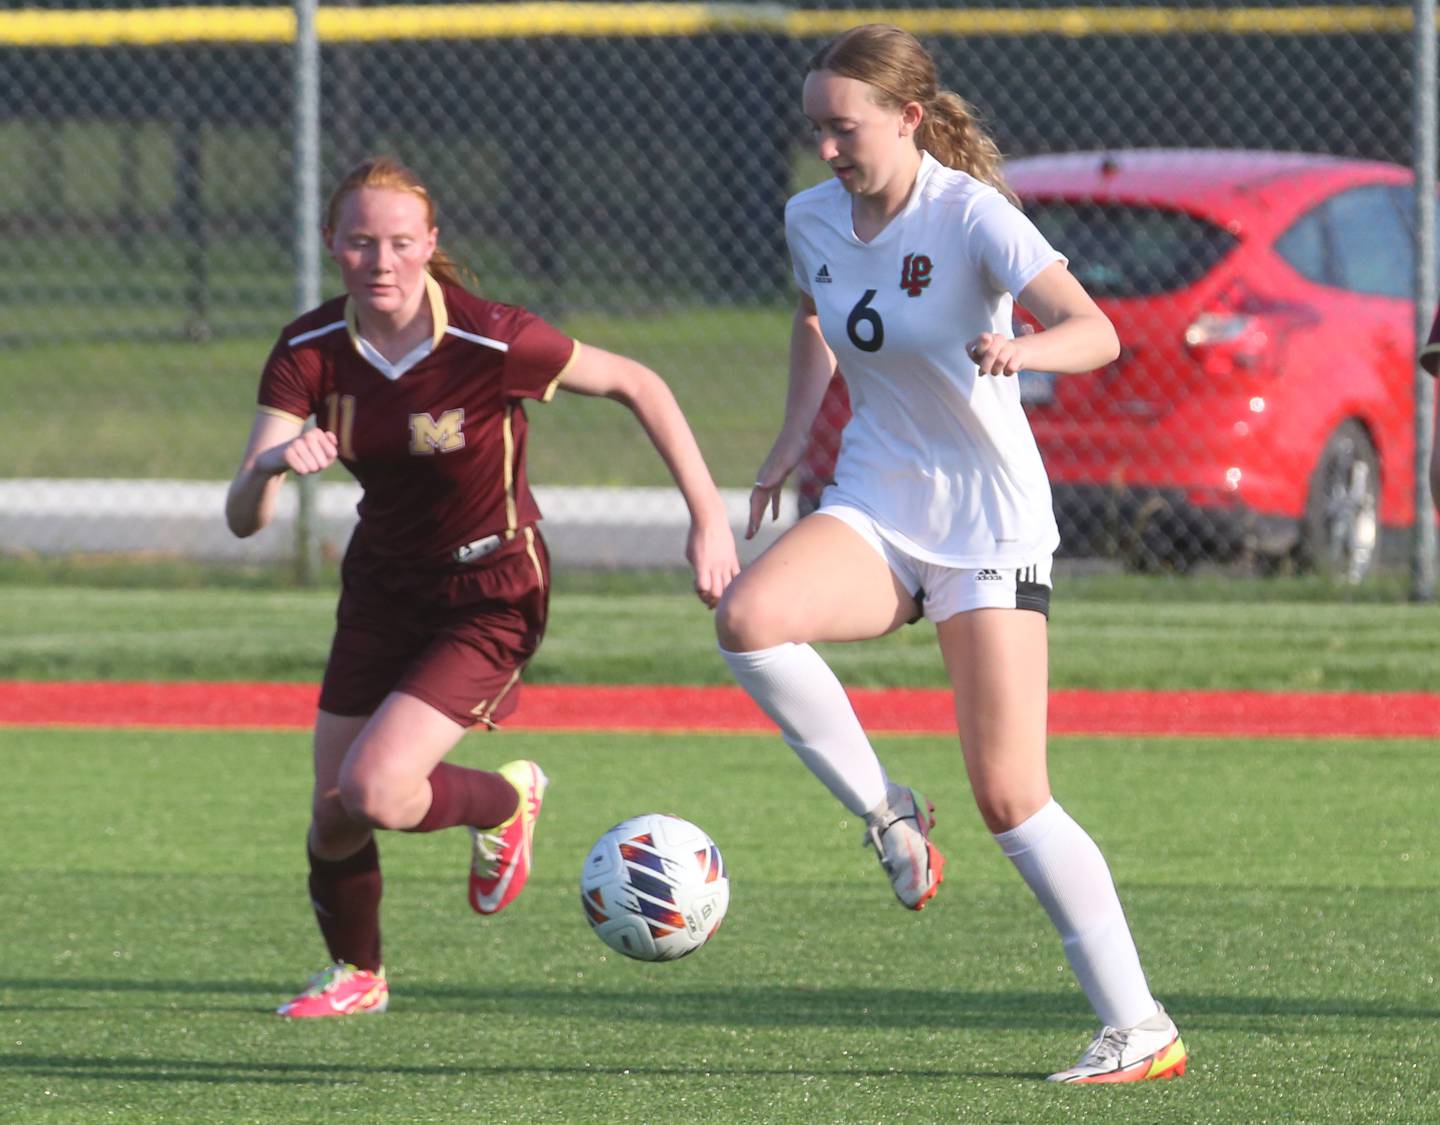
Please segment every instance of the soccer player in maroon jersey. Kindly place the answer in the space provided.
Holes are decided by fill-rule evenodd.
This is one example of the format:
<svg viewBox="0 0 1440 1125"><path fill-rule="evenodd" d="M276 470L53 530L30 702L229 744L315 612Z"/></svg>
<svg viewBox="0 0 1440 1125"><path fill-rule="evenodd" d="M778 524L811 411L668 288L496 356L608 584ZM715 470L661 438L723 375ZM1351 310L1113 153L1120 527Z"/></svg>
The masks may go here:
<svg viewBox="0 0 1440 1125"><path fill-rule="evenodd" d="M698 596L712 608L739 569L734 539L718 492L679 406L661 377L635 361L575 341L530 312L470 294L438 244L433 200L419 178L391 158L361 163L339 184L329 202L324 237L347 291L285 327L261 374L257 414L226 504L227 523L236 536L250 536L270 522L284 475L316 473L340 459L362 485L359 520L345 556L335 635L322 683L314 736L314 787L308 843L310 896L332 961L278 1012L294 1018L382 1012L388 1003L379 928L381 879L374 829L426 832L463 825L473 834L469 902L481 914L495 914L515 899L529 876L533 830L548 779L533 761L513 761L490 773L443 761L472 725L493 727L515 709L524 667L540 642L547 616L550 565L525 471L526 400L548 403L558 389L615 399L631 409L670 470L692 514L687 549Z"/></svg>

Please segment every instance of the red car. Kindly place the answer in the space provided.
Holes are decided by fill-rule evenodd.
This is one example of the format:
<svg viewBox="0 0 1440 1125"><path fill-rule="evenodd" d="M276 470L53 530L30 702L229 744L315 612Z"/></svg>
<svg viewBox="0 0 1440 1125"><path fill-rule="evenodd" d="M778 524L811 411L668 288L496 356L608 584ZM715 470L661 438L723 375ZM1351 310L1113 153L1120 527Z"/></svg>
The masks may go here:
<svg viewBox="0 0 1440 1125"><path fill-rule="evenodd" d="M1007 176L1030 216L1114 323L1123 346L1119 359L1101 370L1072 375L1023 372L1022 395L1051 478L1064 554L1122 556L1134 565L1185 567L1195 560L1249 557L1263 565L1295 564L1356 583L1377 559L1382 524L1405 528L1412 523L1414 430L1413 178L1408 169L1389 163L1277 152L1198 150L1124 150L1021 158L1007 164ZM812 507L833 467L833 428L849 416L839 379L817 423L817 439L797 475L803 507Z"/></svg>

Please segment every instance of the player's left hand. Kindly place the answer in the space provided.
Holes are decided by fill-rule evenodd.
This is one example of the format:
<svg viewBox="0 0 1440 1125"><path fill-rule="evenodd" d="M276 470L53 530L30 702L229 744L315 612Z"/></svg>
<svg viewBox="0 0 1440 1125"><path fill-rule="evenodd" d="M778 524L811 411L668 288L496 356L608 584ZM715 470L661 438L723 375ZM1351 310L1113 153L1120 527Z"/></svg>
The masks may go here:
<svg viewBox="0 0 1440 1125"><path fill-rule="evenodd" d="M687 542L686 557L692 567L695 577L694 589L701 601L709 608L715 608L729 583L739 574L740 566L733 533L727 521L719 520L703 523L692 521Z"/></svg>
<svg viewBox="0 0 1440 1125"><path fill-rule="evenodd" d="M768 508L771 520L778 520L784 482L783 478L779 483L768 485L757 479L750 494L750 512L745 533L745 539L752 539L758 532L764 521Z"/></svg>
<svg viewBox="0 0 1440 1125"><path fill-rule="evenodd" d="M1022 339L1008 337L1001 333L982 333L966 344L966 354L976 363L978 375L996 375L1013 376L1026 367L1022 357L1025 345Z"/></svg>

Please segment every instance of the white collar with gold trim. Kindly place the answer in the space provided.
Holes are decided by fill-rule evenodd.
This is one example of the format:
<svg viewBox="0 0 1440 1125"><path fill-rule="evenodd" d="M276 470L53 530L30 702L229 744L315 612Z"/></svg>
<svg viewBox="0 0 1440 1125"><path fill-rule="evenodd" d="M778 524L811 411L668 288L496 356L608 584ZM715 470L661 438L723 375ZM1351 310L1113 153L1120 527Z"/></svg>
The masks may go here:
<svg viewBox="0 0 1440 1125"><path fill-rule="evenodd" d="M387 379L395 381L433 352L443 338L449 324L443 291L438 281L427 272L424 277L432 324L432 335L394 363L385 358L359 331L358 315L353 297L347 297L345 308L345 319L349 336L358 353Z"/></svg>

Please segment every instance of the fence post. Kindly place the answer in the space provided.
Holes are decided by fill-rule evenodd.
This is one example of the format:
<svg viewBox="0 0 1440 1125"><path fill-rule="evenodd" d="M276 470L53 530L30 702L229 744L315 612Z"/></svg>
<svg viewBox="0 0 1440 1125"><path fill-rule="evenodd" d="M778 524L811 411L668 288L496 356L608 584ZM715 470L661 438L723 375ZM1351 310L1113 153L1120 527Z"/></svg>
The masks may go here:
<svg viewBox="0 0 1440 1125"><path fill-rule="evenodd" d="M320 262L316 228L320 207L319 164L320 142L319 133L320 65L316 18L317 0L295 0L296 32L294 59L294 121L293 166L295 198L294 255L296 266L295 312L305 312L320 302ZM296 528L299 578L303 585L313 585L318 581L320 557L316 507L316 479L314 473L298 477L299 497Z"/></svg>
<svg viewBox="0 0 1440 1125"><path fill-rule="evenodd" d="M1414 0L1413 124L1414 141L1416 257L1414 278L1416 343L1412 356L1427 336L1436 307L1436 229L1437 91L1436 0ZM1434 601L1436 594L1436 560L1437 544L1435 512L1428 480L1433 438L1432 422L1435 408L1434 378L1414 363L1415 433L1414 528L1410 594L1413 601Z"/></svg>
<svg viewBox="0 0 1440 1125"><path fill-rule="evenodd" d="M176 195L174 209L176 236L183 249L185 261L185 335L194 342L205 342L211 337L210 312L210 283L208 267L208 222L206 211L203 169L205 117L195 89L180 86L175 93L176 102L172 104L172 125L176 157Z"/></svg>

